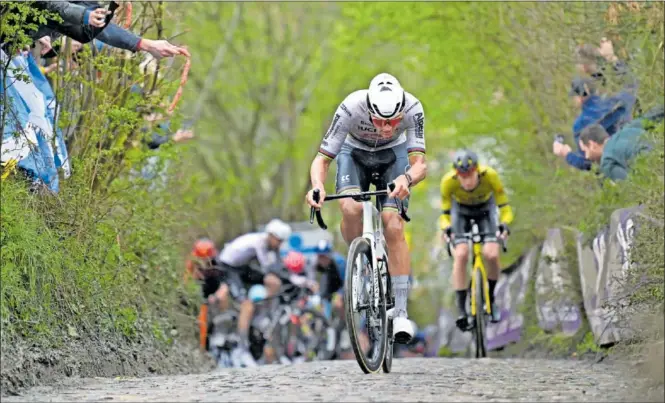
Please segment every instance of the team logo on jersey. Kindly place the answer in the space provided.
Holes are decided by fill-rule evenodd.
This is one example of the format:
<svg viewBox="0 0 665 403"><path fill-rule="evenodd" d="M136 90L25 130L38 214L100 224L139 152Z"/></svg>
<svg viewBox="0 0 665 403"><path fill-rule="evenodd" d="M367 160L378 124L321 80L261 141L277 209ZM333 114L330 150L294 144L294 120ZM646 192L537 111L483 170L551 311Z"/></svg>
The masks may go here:
<svg viewBox="0 0 665 403"><path fill-rule="evenodd" d="M345 105L345 104L342 103L340 106L340 110L341 108L350 118L352 115L352 114Z"/></svg>
<svg viewBox="0 0 665 403"><path fill-rule="evenodd" d="M408 107L404 112L405 115L417 105L420 103L418 102L416 102L410 106L409 105L409 109Z"/></svg>
<svg viewBox="0 0 665 403"><path fill-rule="evenodd" d="M336 133L339 127L338 122L341 117L340 115L336 113L330 126L324 137L324 139L328 139L332 133L334 138L334 136Z"/></svg>
<svg viewBox="0 0 665 403"><path fill-rule="evenodd" d="M358 130L362 132L368 132L374 134L377 132L376 128L374 127L372 123L367 122L363 120L361 120L359 125L357 125Z"/></svg>
<svg viewBox="0 0 665 403"><path fill-rule="evenodd" d="M424 114L422 113L417 113L413 116L413 120L415 128L415 137L418 138L423 139L424 137Z"/></svg>

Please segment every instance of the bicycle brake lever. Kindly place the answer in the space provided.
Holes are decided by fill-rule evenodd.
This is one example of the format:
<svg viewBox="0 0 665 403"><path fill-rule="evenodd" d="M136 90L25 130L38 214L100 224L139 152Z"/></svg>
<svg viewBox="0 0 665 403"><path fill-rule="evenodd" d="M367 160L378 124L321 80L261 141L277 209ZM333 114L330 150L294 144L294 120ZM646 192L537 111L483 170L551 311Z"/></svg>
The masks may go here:
<svg viewBox="0 0 665 403"><path fill-rule="evenodd" d="M320 211L316 211L316 214L317 222L320 228L324 230L328 230L326 229L328 228L323 219Z"/></svg>
<svg viewBox="0 0 665 403"><path fill-rule="evenodd" d="M405 222L410 222L410 218L407 214L404 208L403 201L397 198L395 198L399 213L402 218Z"/></svg>
<svg viewBox="0 0 665 403"><path fill-rule="evenodd" d="M320 198L320 192L318 189L314 189L313 192L312 197L314 201L318 203L318 202ZM310 210L310 224L313 224L315 213L316 211L314 207L311 207Z"/></svg>
<svg viewBox="0 0 665 403"><path fill-rule="evenodd" d="M311 207L310 216L310 225L311 223L312 225L314 216L316 216L317 222L320 228L324 229L322 230L327 230L327 226L324 221L321 214L320 210L317 210L313 207ZM320 199L320 190L316 188L313 192L312 197L315 202L318 203Z"/></svg>

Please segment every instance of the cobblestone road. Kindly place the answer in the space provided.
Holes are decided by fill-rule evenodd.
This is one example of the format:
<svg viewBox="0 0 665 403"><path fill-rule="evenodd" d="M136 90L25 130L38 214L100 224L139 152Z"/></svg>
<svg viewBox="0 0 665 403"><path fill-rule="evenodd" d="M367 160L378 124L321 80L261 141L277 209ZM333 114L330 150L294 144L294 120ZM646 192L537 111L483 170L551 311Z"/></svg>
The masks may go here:
<svg viewBox="0 0 665 403"><path fill-rule="evenodd" d="M396 360L393 364L393 373L368 375L362 373L355 361L334 361L307 363L288 366L265 366L253 369L224 370L203 375L165 376L144 378L88 379L70 380L65 384L53 387L39 387L28 390L20 396L3 397L3 402L66 401L177 401L181 402L258 401L337 401L347 402L370 401L450 402L473 401L569 401L623 401L631 383L611 364L594 364L586 361L503 359L429 359L413 358Z"/></svg>

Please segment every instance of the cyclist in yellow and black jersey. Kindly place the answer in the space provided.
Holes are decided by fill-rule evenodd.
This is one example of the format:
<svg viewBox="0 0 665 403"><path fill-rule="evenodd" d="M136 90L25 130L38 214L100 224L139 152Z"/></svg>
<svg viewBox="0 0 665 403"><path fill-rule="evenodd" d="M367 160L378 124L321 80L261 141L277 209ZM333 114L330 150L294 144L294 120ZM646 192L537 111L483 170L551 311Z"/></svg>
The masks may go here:
<svg viewBox="0 0 665 403"><path fill-rule="evenodd" d="M479 232L492 234L485 237L485 243L483 247L483 256L487 268L492 316L491 321L495 323L500 321L501 313L494 301L494 293L500 269L498 237L506 238L509 233L508 225L513 221L513 213L498 173L491 167L478 164L478 157L473 151L461 150L454 155L453 169L441 179L442 212L440 224L446 243L451 239L454 246L453 283L457 295L456 299L460 317L458 321L467 321L466 302L468 285L466 275L469 252L469 239L462 234L471 231L470 218L478 224ZM496 207L500 208L497 221Z"/></svg>

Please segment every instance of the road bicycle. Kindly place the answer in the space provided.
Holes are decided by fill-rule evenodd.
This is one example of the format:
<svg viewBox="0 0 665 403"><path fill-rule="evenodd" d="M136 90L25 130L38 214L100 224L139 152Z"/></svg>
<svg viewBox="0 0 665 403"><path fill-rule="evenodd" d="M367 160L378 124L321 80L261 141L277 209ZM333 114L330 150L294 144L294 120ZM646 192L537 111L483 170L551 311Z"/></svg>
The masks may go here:
<svg viewBox="0 0 665 403"><path fill-rule="evenodd" d="M278 308L270 314L263 330L265 339L269 340L275 352L276 358L281 360L285 358L291 361L298 357L307 360L329 360L334 353L335 341L334 329L326 317L310 303L315 299L311 290L307 288L292 286L287 286Z"/></svg>
<svg viewBox="0 0 665 403"><path fill-rule="evenodd" d="M382 368L385 373L391 372L394 343L392 321L389 312L394 306L394 297L388 267L388 257L381 216L382 207L378 196L384 196L394 189L394 182L387 186L381 178L382 169L376 168L371 170L370 183L380 190L343 194L326 195L325 201L347 198L351 198L362 203L363 215L363 228L362 235L353 240L350 245L347 260L351 269L347 272L345 280L345 319L352 347L358 364L365 373L376 373ZM315 215L320 228L328 229L319 210L312 208L310 214L310 223L313 223ZM401 201L397 200L398 211L405 221L411 221L404 209ZM363 312L367 312L368 317L356 325L355 318ZM363 326L367 328L368 346L365 346L361 330ZM318 203L321 193L316 189L313 194L314 201ZM371 196L375 197L376 207L371 200Z"/></svg>
<svg viewBox="0 0 665 403"><path fill-rule="evenodd" d="M461 235L471 240L473 257L472 266L472 271L470 287L470 310L471 316L465 326L458 325L462 331L472 330L475 342L475 354L476 358L482 358L487 357L486 342L486 336L487 320L492 314L492 308L490 303L489 288L486 270L482 258L482 247L485 241L485 238L489 236L496 237L496 233L484 232L480 232L478 225L473 219L470 219L471 231ZM506 243L504 239L499 239L503 252L507 251ZM450 242L447 242L447 251L450 257L452 257ZM484 307L484 313L482 308L479 307Z"/></svg>

